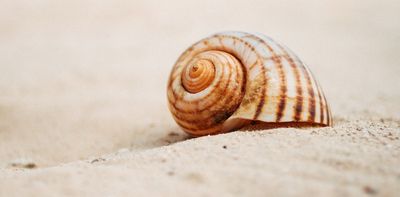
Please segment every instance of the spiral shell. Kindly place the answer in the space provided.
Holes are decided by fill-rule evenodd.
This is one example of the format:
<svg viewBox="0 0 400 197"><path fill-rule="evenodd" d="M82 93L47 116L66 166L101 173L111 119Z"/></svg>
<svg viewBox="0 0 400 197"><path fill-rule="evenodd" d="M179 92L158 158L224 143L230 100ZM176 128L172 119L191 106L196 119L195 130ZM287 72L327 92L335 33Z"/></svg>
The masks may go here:
<svg viewBox="0 0 400 197"><path fill-rule="evenodd" d="M176 122L183 130L192 135L198 136L230 131L248 125L259 124L269 127L302 126L328 126L332 124L330 110L322 90L306 65L291 51L283 45L263 35L240 32L222 32L204 39L194 44L181 55L175 64L170 75L167 91L170 110Z"/></svg>

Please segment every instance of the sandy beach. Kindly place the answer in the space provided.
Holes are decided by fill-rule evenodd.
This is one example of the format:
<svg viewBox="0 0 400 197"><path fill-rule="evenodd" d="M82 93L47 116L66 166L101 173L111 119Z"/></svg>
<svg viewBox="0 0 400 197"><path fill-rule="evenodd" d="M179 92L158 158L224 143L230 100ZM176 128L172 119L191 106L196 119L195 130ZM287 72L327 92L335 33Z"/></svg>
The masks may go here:
<svg viewBox="0 0 400 197"><path fill-rule="evenodd" d="M210 1L72 1L56 2L43 0L39 1L5 1L0 9L0 196L398 196L400 192L400 45L400 3L394 0L368 1ZM321 85L332 110L334 126L323 128L285 128L251 131L238 131L219 135L191 138L180 129L174 121L167 107L166 89L169 73L178 56L193 43L214 33L229 30L263 33L287 45L307 63Z"/></svg>

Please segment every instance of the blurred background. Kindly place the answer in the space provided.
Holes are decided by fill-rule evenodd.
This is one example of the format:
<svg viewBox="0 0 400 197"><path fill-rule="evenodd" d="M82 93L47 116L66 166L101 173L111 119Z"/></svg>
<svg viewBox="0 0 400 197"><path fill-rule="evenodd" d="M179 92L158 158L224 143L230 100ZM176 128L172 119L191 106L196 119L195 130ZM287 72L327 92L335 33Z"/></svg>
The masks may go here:
<svg viewBox="0 0 400 197"><path fill-rule="evenodd" d="M234 30L263 33L287 45L307 63L320 82L331 105L336 123L350 119L400 119L400 111L400 53L400 3L395 0L372 1L341 0L219 1L212 0L192 1L137 1L125 0L109 1L87 0L55 1L1 0L0 13L0 166L8 165L16 160L25 159L34 161L38 166L47 166L105 154L124 149L137 150L160 146L187 138L171 119L166 103L166 84L170 70L178 56L193 43L206 36L221 31Z"/></svg>

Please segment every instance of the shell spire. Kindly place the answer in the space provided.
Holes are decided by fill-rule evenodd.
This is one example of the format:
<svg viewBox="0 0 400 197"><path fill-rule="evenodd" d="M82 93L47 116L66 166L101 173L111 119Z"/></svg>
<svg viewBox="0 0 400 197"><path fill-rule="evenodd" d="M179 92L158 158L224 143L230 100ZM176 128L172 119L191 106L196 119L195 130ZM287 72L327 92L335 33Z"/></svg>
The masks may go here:
<svg viewBox="0 0 400 197"><path fill-rule="evenodd" d="M188 133L197 136L231 131L253 123L267 127L304 126L328 126L332 125L331 113L327 102L321 88L308 68L296 55L285 46L264 35L239 32L224 32L213 35L194 44L181 55L175 64L170 75L167 92L170 110L175 120L182 129Z"/></svg>

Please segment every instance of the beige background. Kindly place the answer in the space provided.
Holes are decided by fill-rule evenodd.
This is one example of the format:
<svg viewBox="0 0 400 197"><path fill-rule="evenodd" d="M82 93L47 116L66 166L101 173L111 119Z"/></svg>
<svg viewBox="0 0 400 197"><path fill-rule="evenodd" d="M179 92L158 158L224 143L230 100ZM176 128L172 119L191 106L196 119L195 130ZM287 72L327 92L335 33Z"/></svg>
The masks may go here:
<svg viewBox="0 0 400 197"><path fill-rule="evenodd" d="M397 0L374 1L321 0L309 1L65 1L13 1L1 0L0 5L0 194L5 196L26 194L49 195L107 195L206 196L220 194L225 196L306 195L342 196L347 195L372 195L393 196L400 191L400 84L399 80L400 70L400 4ZM286 44L307 63L320 82L332 108L335 124L334 128L308 129L279 129L251 132L235 132L217 136L189 139L173 122L166 105L166 83L170 69L179 55L192 43L213 33L228 30L260 32ZM37 169L24 169L28 164L34 164Z"/></svg>

